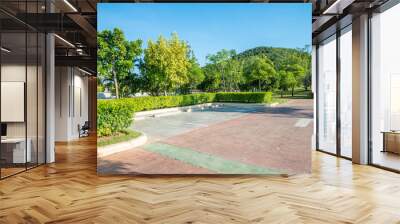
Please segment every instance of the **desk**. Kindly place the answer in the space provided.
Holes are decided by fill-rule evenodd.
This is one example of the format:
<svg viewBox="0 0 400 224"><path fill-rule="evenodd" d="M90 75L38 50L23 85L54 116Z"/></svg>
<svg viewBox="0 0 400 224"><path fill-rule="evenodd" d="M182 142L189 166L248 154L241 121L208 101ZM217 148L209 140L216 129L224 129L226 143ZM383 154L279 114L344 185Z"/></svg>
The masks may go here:
<svg viewBox="0 0 400 224"><path fill-rule="evenodd" d="M382 132L383 134L383 148L382 152L390 152L398 154L400 154L400 131L385 131L387 132Z"/></svg>
<svg viewBox="0 0 400 224"><path fill-rule="evenodd" d="M22 163L31 162L31 143L32 145L31 139L28 138L26 142L28 143L26 153L25 150L25 138L4 138L6 139L1 139L1 147L2 152L1 153L2 159L5 159L7 163L19 164Z"/></svg>

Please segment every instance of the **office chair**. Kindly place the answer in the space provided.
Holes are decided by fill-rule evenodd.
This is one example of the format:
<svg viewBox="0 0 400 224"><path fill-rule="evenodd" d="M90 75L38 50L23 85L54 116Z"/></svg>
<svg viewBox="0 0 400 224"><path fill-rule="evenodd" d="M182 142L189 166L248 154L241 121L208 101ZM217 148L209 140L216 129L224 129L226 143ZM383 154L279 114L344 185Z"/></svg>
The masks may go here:
<svg viewBox="0 0 400 224"><path fill-rule="evenodd" d="M83 137L87 137L89 134L90 126L89 121L85 121L84 125L81 128L79 124L78 126L79 136L79 138Z"/></svg>

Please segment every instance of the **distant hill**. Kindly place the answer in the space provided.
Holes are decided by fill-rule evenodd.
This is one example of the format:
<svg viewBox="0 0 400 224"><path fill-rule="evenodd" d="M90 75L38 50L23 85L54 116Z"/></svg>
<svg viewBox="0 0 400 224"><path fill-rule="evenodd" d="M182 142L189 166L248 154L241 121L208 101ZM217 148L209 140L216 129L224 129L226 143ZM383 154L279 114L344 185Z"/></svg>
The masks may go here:
<svg viewBox="0 0 400 224"><path fill-rule="evenodd" d="M272 60L276 68L276 69L280 70L283 65L286 64L290 64L294 62L297 62L305 60L310 60L311 56L309 52L307 52L303 49L284 48L270 47L265 47L261 46L263 47L257 47L243 51L235 56L236 59L244 59L253 56L263 55L267 56L270 60Z"/></svg>

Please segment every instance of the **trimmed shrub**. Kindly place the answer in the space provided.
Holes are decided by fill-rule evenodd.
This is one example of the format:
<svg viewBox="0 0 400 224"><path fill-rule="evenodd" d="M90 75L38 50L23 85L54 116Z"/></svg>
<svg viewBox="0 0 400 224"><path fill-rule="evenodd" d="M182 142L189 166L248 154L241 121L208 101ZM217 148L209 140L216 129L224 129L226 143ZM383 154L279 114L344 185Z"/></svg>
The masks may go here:
<svg viewBox="0 0 400 224"><path fill-rule="evenodd" d="M132 125L134 112L131 107L122 101L116 100L98 100L97 105L97 135L100 137L105 136L109 136L121 131Z"/></svg>
<svg viewBox="0 0 400 224"><path fill-rule="evenodd" d="M270 92L227 92L223 93L217 93L216 96L216 102L232 102L251 103L271 103L272 101L272 93Z"/></svg>
<svg viewBox="0 0 400 224"><path fill-rule="evenodd" d="M180 95L174 96L149 96L145 97L127 98L115 100L113 101L118 101L122 102L127 105L131 108L136 112L150 110L165 108L174 107L194 105L199 104L213 102L215 101L215 93L201 93L199 94Z"/></svg>
<svg viewBox="0 0 400 224"><path fill-rule="evenodd" d="M134 112L137 112L164 108L185 106L215 102L228 102L251 103L272 103L272 92L225 92L223 93L205 93L171 96L162 96L152 97L154 96L130 98L106 100L98 100L97 116L98 122L97 132L99 137L113 135L124 130L132 125Z"/></svg>

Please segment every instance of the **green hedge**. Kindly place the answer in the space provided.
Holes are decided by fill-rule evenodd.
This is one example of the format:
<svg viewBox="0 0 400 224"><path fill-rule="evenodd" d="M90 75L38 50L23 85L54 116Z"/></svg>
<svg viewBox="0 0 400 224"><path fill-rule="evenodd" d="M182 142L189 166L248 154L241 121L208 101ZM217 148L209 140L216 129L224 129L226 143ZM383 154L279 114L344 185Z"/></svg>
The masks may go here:
<svg viewBox="0 0 400 224"><path fill-rule="evenodd" d="M113 100L98 100L97 107L97 134L99 137L104 136L109 136L114 134L127 128L132 125L134 112L128 105L121 101Z"/></svg>
<svg viewBox="0 0 400 224"><path fill-rule="evenodd" d="M132 119L135 112L150 110L173 107L185 106L215 102L231 102L254 103L272 103L272 92L225 92L223 93L205 93L171 96L162 96L152 97L154 96L107 100L98 100L98 127L97 131L99 137L112 135L125 129L131 125L133 121Z"/></svg>
<svg viewBox="0 0 400 224"><path fill-rule="evenodd" d="M216 96L216 102L232 102L251 103L271 103L272 101L272 93L270 92L229 92L225 93L217 93Z"/></svg>
<svg viewBox="0 0 400 224"><path fill-rule="evenodd" d="M268 103L272 102L272 92L228 92L226 93L204 93L184 95L170 96L159 96L155 97L151 96L145 97L127 98L116 100L123 102L128 105L136 112L165 108L174 107L186 106L214 102L232 102L255 103Z"/></svg>
<svg viewBox="0 0 400 224"><path fill-rule="evenodd" d="M214 102L216 93L203 93L201 94L180 95L174 96L154 96L156 97L151 96L145 97L127 98L115 100L113 101L118 101L122 102L127 105L136 112L150 110L165 108L173 107L186 106L205 103Z"/></svg>

